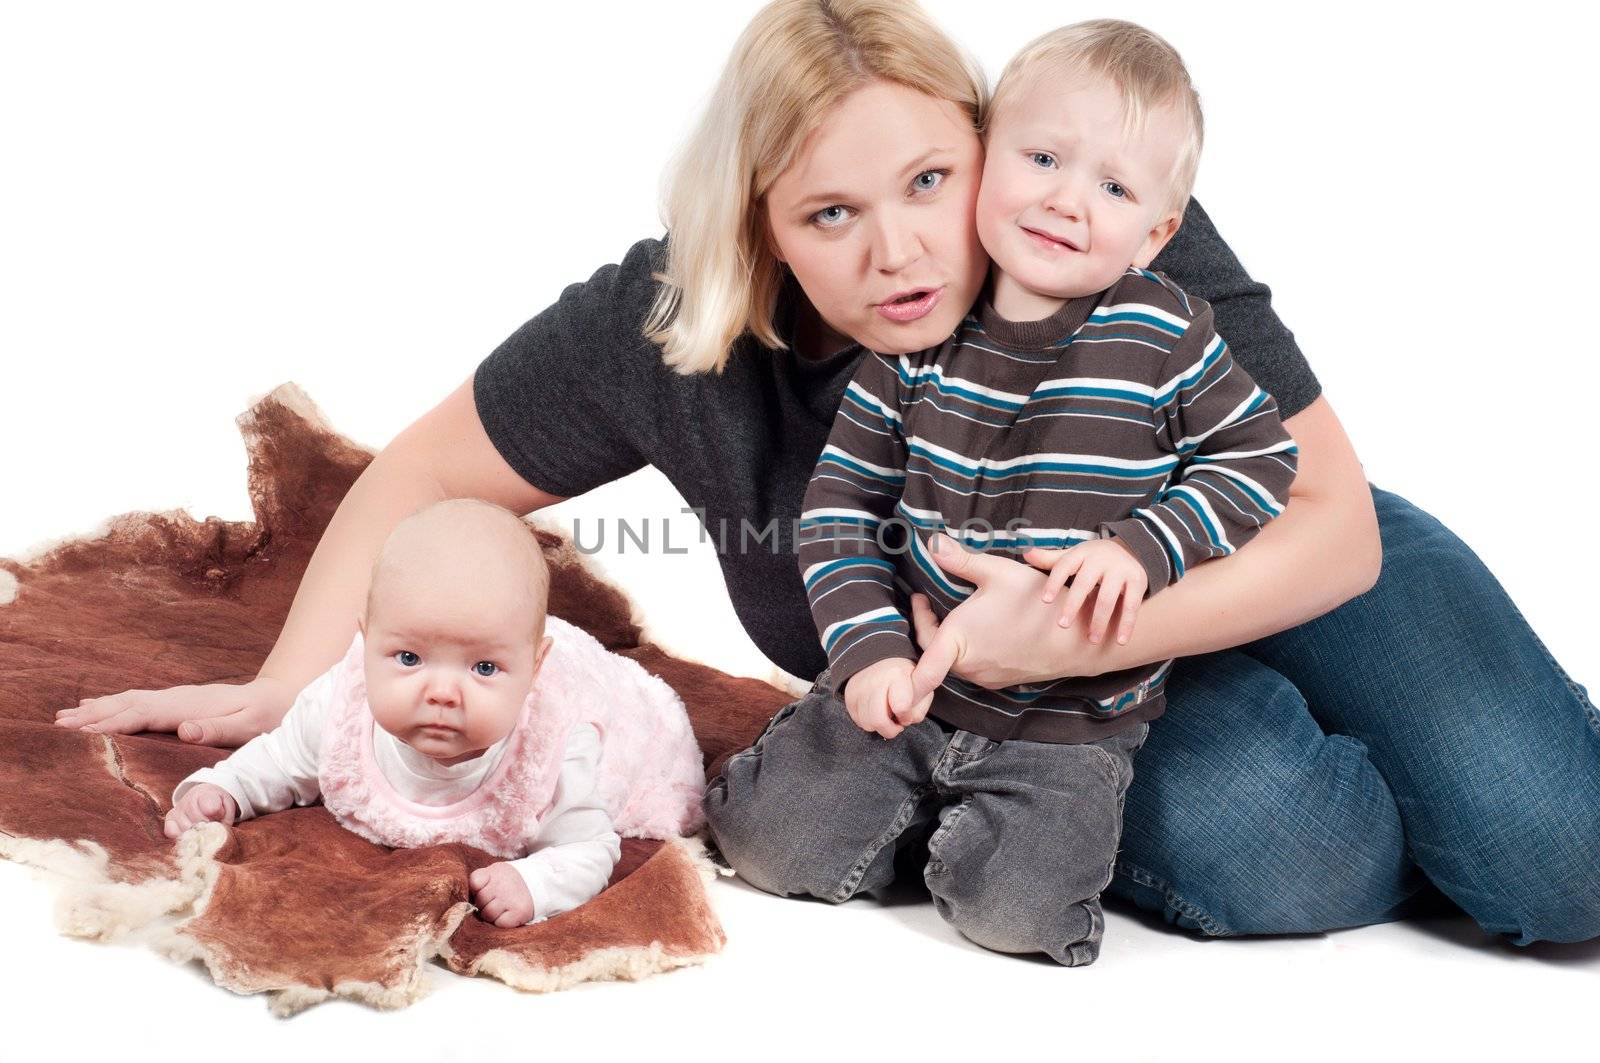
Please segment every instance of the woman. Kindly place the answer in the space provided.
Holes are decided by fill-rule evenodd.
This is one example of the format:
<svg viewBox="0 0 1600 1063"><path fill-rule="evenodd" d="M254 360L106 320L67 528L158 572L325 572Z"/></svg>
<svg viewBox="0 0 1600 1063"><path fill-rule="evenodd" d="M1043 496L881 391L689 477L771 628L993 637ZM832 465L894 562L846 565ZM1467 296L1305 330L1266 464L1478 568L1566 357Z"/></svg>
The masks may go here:
<svg viewBox="0 0 1600 1063"><path fill-rule="evenodd" d="M1146 604L1128 645L1089 646L1037 605L1039 573L1003 559L966 556L961 574L982 588L934 633L959 645L956 675L996 685L1096 671L1186 654L1169 687L1169 710L1142 753L1113 891L1205 935L1307 931L1392 919L1429 878L1489 930L1528 940L1580 940L1600 934L1594 839L1600 836L1600 798L1581 782L1600 774L1600 735L1583 725L1595 710L1554 664L1478 560L1443 527L1396 496L1368 488L1350 445L1288 333L1196 205L1158 267L1211 303L1236 356L1275 397L1301 450L1301 473L1286 513L1237 556L1206 565ZM397 437L353 486L312 559L277 646L252 684L116 694L63 713L63 722L106 730L177 729L185 740L235 744L275 724L299 687L338 656L378 545L400 517L443 496L479 496L525 513L654 463L710 521L789 524L861 346L890 353L925 348L950 331L982 284L985 266L972 230L982 80L938 31L904 4L784 0L757 16L680 168L669 210L673 253L648 240L519 330L441 405ZM720 556L737 612L756 644L789 672L814 676L822 660L788 544L741 549L735 541ZM898 292L938 291L926 314L901 322L878 310ZM1519 782L1505 765L1544 766Z"/></svg>

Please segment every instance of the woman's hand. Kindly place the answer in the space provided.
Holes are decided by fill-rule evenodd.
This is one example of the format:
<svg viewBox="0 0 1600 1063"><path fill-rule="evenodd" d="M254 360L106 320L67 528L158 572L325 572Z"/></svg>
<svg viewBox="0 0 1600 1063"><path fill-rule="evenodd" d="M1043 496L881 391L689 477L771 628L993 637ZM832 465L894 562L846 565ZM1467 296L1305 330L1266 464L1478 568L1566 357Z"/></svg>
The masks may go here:
<svg viewBox="0 0 1600 1063"><path fill-rule="evenodd" d="M211 684L125 692L84 701L57 714L57 725L106 733L175 730L184 742L235 747L276 726L287 713L300 689L342 656L355 631L354 619L362 613L373 561L390 532L405 517L443 498L472 497L492 502L522 514L561 500L527 484L498 453L477 416L471 375L445 401L402 432L363 471L340 504L311 557L276 645L261 667L267 675L241 685Z"/></svg>
<svg viewBox="0 0 1600 1063"><path fill-rule="evenodd" d="M143 731L176 732L184 742L235 747L276 726L291 707L297 692L276 679L260 677L244 684L214 684L178 686L160 690L133 690L81 701L78 706L58 711L55 722L59 726L101 733L134 733Z"/></svg>
<svg viewBox="0 0 1600 1063"><path fill-rule="evenodd" d="M1063 629L1057 622L1059 608L1043 601L1046 576L1029 565L1000 556L968 551L941 533L930 540L932 558L946 574L976 586L974 593L939 622L924 595L912 596L913 625L923 653L913 674L914 695L918 702L931 695L948 673L988 690L1074 675L1100 674L1095 662L1101 651L1084 637L1085 624Z"/></svg>

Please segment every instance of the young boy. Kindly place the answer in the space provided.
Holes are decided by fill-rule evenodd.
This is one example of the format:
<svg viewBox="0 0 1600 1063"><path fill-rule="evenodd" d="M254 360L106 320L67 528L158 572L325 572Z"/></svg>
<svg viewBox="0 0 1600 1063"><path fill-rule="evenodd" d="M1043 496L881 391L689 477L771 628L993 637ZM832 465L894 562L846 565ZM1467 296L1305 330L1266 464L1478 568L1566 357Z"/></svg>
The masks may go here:
<svg viewBox="0 0 1600 1063"><path fill-rule="evenodd" d="M1061 624L1092 608L1090 638L1098 642L1120 604L1119 640L1128 639L1140 600L1180 578L1192 564L1234 552L1285 506L1297 454L1272 400L1250 380L1212 330L1210 308L1146 268L1179 227L1200 152L1202 116L1182 61L1166 42L1133 24L1106 20L1065 27L1029 45L1003 74L991 112L976 227L995 268L984 300L941 347L897 358L868 354L848 390L804 501L799 566L830 664L809 697L775 719L749 758L729 763L723 787L761 790L748 807L789 817L796 864L832 847L858 856L842 884L805 877L754 884L839 901L892 880L895 851L934 822L925 877L941 915L978 944L1006 952L1043 951L1067 966L1093 962L1103 930L1098 895L1110 879L1133 756L1162 707L1170 661L1109 674L989 690L950 676L917 704L911 678L918 656L906 619L909 594L923 593L940 619L974 590L944 574L932 557L944 530L969 546L1019 557L1031 548L1060 551L1042 595L1050 602L1070 577ZM890 830L870 839L857 829L881 809L899 809ZM815 811L816 793L830 794L827 814Z"/></svg>

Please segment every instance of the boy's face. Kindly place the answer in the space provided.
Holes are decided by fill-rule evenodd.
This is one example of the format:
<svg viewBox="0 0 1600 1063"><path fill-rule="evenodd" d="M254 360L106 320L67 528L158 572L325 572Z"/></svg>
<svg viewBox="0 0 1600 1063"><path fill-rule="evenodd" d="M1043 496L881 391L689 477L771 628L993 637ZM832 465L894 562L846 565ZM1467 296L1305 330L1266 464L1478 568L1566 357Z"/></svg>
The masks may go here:
<svg viewBox="0 0 1600 1063"><path fill-rule="evenodd" d="M378 725L422 754L449 765L479 754L514 729L551 639L534 640L543 630L543 610L534 611L525 595L478 586L469 593L395 575L386 578L362 627L365 638L364 666L369 706Z"/></svg>
<svg viewBox="0 0 1600 1063"><path fill-rule="evenodd" d="M978 235L997 267L995 305L1002 316L1025 320L1048 316L1066 300L1106 290L1131 265L1146 267L1176 229L1182 214L1169 205L1170 178L1184 131L1175 109L1166 106L1147 115L1143 134L1131 139L1124 134L1122 97L1114 85L1100 79L1078 80L1045 74L1014 96L991 127L977 209Z"/></svg>

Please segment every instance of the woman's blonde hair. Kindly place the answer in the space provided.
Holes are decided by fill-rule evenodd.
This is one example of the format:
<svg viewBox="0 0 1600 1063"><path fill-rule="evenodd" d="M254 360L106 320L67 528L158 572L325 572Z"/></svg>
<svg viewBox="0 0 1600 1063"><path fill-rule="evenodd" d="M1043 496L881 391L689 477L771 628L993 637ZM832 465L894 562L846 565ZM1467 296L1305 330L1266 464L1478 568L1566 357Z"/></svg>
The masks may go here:
<svg viewBox="0 0 1600 1063"><path fill-rule="evenodd" d="M1003 70L991 106L991 122L997 121L1014 98L1043 74L1102 77L1115 85L1124 99L1125 130L1132 136L1142 132L1149 112L1162 107L1173 106L1184 127L1184 136L1170 178L1168 208L1182 213L1192 191L1203 142L1203 116L1198 95L1180 55L1163 37L1135 24L1121 20L1101 19L1077 23L1049 32L1024 47Z"/></svg>
<svg viewBox="0 0 1600 1063"><path fill-rule="evenodd" d="M959 105L981 130L987 92L982 70L910 0L775 0L759 11L738 41L700 121L667 174L662 203L663 219L669 231L667 259L654 305L645 324L645 334L662 347L665 363L683 374L723 370L735 339L747 331L771 349L786 348L772 319L784 272L769 246L762 198L831 108L862 84L881 78Z"/></svg>

